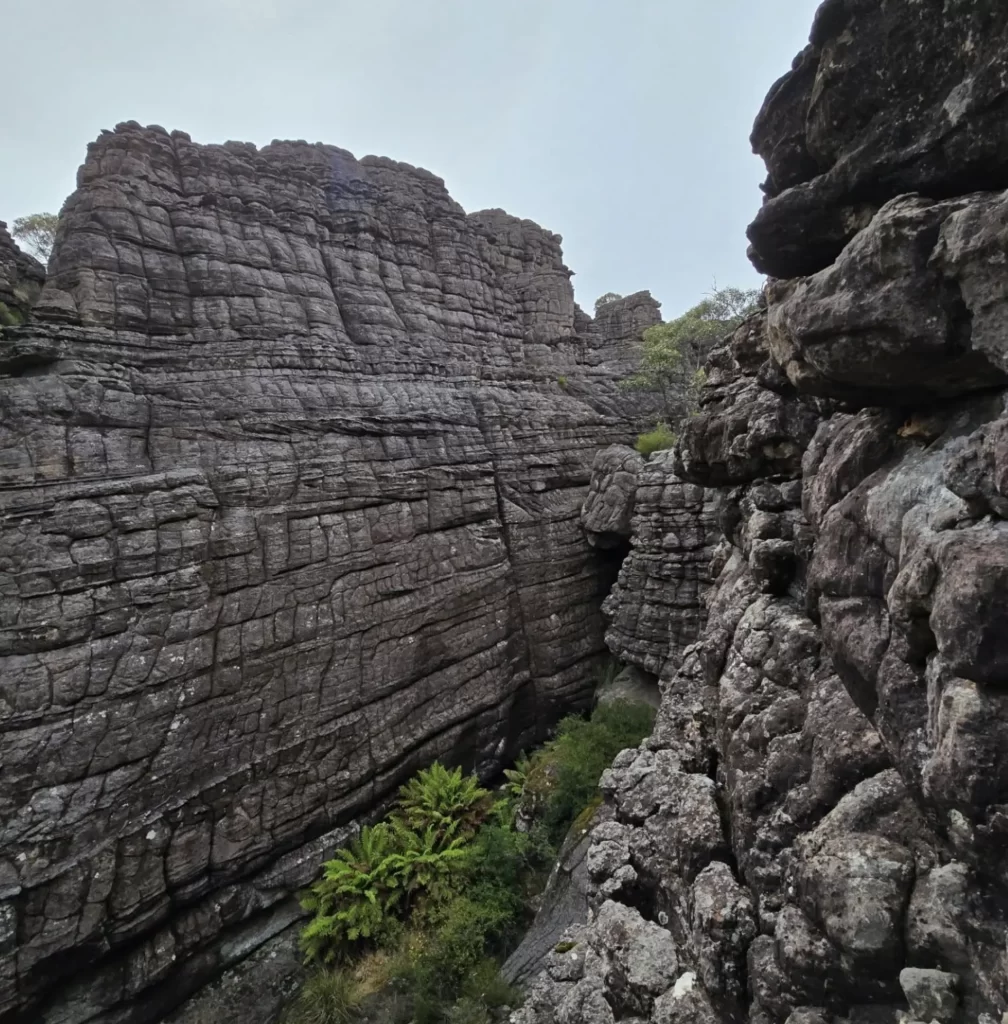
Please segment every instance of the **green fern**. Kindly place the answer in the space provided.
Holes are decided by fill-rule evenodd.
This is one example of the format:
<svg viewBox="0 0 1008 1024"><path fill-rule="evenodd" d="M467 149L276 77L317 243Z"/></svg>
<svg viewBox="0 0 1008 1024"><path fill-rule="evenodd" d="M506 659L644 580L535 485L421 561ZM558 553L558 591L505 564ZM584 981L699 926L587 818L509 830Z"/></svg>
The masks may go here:
<svg viewBox="0 0 1008 1024"><path fill-rule="evenodd" d="M315 916L302 932L301 942L308 961L333 962L349 944L364 940L377 941L387 934L403 895L401 879L392 862L396 833L390 825L383 823L365 828L349 847L338 850L333 859L325 863L322 877L302 899L302 906Z"/></svg>
<svg viewBox="0 0 1008 1024"><path fill-rule="evenodd" d="M446 839L431 825L422 835L398 825L397 833L401 844L400 850L388 857L388 868L407 899L414 903L421 896L429 903L440 903L452 895L471 864L473 848L469 836L456 836Z"/></svg>
<svg viewBox="0 0 1008 1024"><path fill-rule="evenodd" d="M463 776L461 768L448 769L436 761L430 768L421 771L400 789L398 819L416 833L424 833L433 827L440 842L447 843L457 837L472 836L490 813L491 799L488 791L480 787L478 780L474 775Z"/></svg>
<svg viewBox="0 0 1008 1024"><path fill-rule="evenodd" d="M507 780L506 791L510 797L516 800L521 798L533 764L526 755L522 754L518 759L513 769L504 769L504 774Z"/></svg>

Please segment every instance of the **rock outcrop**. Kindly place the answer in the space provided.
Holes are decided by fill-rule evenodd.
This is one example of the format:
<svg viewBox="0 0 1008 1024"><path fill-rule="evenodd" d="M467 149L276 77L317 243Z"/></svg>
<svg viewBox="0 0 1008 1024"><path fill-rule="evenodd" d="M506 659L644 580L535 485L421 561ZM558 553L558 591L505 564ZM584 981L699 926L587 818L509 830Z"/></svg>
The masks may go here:
<svg viewBox="0 0 1008 1024"><path fill-rule="evenodd" d="M753 148L766 162L765 204L749 229L752 261L760 271L782 279L805 275L827 267L888 199L913 192L936 199L1008 186L1008 9L997 0L905 0L881 5L870 0L826 0L818 10L808 46L795 60L791 70L773 86L757 118L751 138Z"/></svg>
<svg viewBox="0 0 1008 1024"><path fill-rule="evenodd" d="M709 583L708 570L716 532L713 493L676 477L673 452L657 452L646 462L630 449L611 448L597 455L592 485L582 518L590 540L600 545L600 538L625 536L631 545L617 581L602 607L609 623L605 640L613 655L658 677L671 657L674 672L685 649L699 637L704 624L704 599Z"/></svg>
<svg viewBox="0 0 1008 1024"><path fill-rule="evenodd" d="M603 781L611 819L594 829L587 855L593 914L547 964L515 1022L622 1021L799 1024L900 1020L995 1024L1008 1012L1008 471L1008 269L1008 237L1004 232L1005 130L1008 9L998 4L911 0L882 4L827 0L818 13L810 46L772 89L752 138L768 165L767 201L750 231L755 264L777 276L766 287L767 306L712 354L701 412L685 429L674 459L677 478L714 496L721 539L713 554L706 629L673 673L662 677L663 698L654 734L639 750L622 752ZM622 959L632 946L647 970L625 971ZM650 643L655 629L648 624L636 642Z"/></svg>
<svg viewBox="0 0 1008 1024"><path fill-rule="evenodd" d="M45 268L39 261L19 248L10 236L5 222L0 221L0 327L24 322L38 298L46 277Z"/></svg>
<svg viewBox="0 0 1008 1024"><path fill-rule="evenodd" d="M333 828L379 805L414 769L441 756L490 771L529 744L562 712L590 700L592 675L604 651L601 607L622 555L589 546L578 520L597 450L635 436L634 410L614 382L631 365L640 331L658 320L657 304L645 292L613 304L597 323L577 309L557 236L496 210L466 214L429 172L307 143L195 145L185 135L126 123L93 143L62 217L36 321L0 336L0 1020L146 1024L210 976L290 926L292 890L306 883L343 833Z"/></svg>

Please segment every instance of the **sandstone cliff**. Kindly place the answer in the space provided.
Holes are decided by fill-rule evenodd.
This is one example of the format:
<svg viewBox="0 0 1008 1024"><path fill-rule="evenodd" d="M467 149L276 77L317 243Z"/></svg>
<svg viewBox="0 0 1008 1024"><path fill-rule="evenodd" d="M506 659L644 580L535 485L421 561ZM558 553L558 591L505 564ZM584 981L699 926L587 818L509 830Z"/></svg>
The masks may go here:
<svg viewBox="0 0 1008 1024"><path fill-rule="evenodd" d="M14 242L9 233L5 222L0 221L0 305L0 326L23 322L27 317L45 281L45 269L40 262L20 249Z"/></svg>
<svg viewBox="0 0 1008 1024"><path fill-rule="evenodd" d="M720 542L713 555L707 626L675 672L665 674L658 727L641 749L622 753L602 782L613 818L595 829L586 857L593 917L568 933L574 949L552 954L515 1022L749 1022L801 1024L907 1020L994 1024L1008 1011L1008 418L1008 271L1006 119L1008 112L1008 7L982 2L826 0L818 13L809 46L771 91L752 139L768 166L767 200L750 230L754 263L776 276L767 286L768 305L712 355L702 412L687 428L665 477L668 486L702 485L716 494Z"/></svg>
<svg viewBox="0 0 1008 1024"><path fill-rule="evenodd" d="M536 738L562 711L587 701L604 638L600 606L621 557L588 545L578 519L597 449L635 436L634 414L613 383L630 366L641 330L658 320L657 304L644 292L612 305L597 323L577 309L557 236L497 210L466 214L429 172L307 143L195 145L185 135L125 123L92 144L64 212L35 322L0 336L0 1020L144 1023L292 920L290 890L306 883L342 834L334 827L377 804L419 766L443 756L490 770Z"/></svg>

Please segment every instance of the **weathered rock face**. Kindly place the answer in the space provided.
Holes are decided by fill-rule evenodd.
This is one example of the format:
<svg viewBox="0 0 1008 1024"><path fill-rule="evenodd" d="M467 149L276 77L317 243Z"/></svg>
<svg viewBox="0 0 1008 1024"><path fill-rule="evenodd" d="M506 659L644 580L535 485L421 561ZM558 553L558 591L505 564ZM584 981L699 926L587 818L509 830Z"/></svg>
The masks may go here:
<svg viewBox="0 0 1008 1024"><path fill-rule="evenodd" d="M639 476L644 466L644 459L634 450L626 446L614 445L600 451L595 457L589 491L581 510L581 521L590 544L601 549L628 544L632 535L632 522Z"/></svg>
<svg viewBox="0 0 1008 1024"><path fill-rule="evenodd" d="M551 962L536 985L522 1024L558 1021L574 997L594 1000L585 1020L709 1021L793 1024L912 1020L994 1024L1008 1011L1008 616L1008 365L1008 253L1001 193L975 189L1003 187L1006 24L1003 4L828 2L819 11L810 46L768 97L752 138L769 165L768 200L751 231L757 265L792 279L768 283L768 306L712 354L701 412L685 429L674 460L677 475L716 496L720 539L712 560L707 625L674 674L662 677L663 698L654 734L639 750L621 753L603 782L613 819L596 828L586 857L595 916L575 935L584 969L564 974ZM665 928L671 938L660 983L601 971L639 930L627 924L618 936L600 922L634 916Z"/></svg>
<svg viewBox="0 0 1008 1024"><path fill-rule="evenodd" d="M749 230L751 259L760 271L782 279L808 274L828 266L889 198L913 192L937 198L1008 186L1008 78L1008 9L998 0L903 0L882 4L869 0L827 0L818 11L808 48L796 58L792 70L773 86L754 125L751 142L767 165L766 202Z"/></svg>
<svg viewBox="0 0 1008 1024"><path fill-rule="evenodd" d="M9 235L5 221L0 221L0 314L0 326L24 321L38 297L45 280L45 269L40 262L20 249Z"/></svg>
<svg viewBox="0 0 1008 1024"><path fill-rule="evenodd" d="M619 560L588 545L578 519L597 450L632 437L637 427L613 381L633 360L634 335L659 318L650 296L631 296L596 324L576 308L557 236L496 210L466 215L433 174L304 142L197 147L185 135L126 124L92 144L62 218L37 321L0 339L0 896L0 1019L131 1023L158 1020L166 1005L291 922L287 897L339 838L333 826L375 806L418 766L441 756L490 769L530 742L561 711L588 698L604 635L599 607Z"/></svg>
<svg viewBox="0 0 1008 1024"><path fill-rule="evenodd" d="M704 598L709 585L708 570L716 530L712 495L701 486L685 483L675 475L673 452L657 452L646 462L630 449L611 448L597 456L592 484L582 517L590 539L627 535L632 545L616 583L602 607L608 621L606 643L617 658L659 677L670 658L673 673L685 649L700 636L705 619Z"/></svg>
<svg viewBox="0 0 1008 1024"><path fill-rule="evenodd" d="M1008 346L1001 312L1008 285L994 269L1008 237L1004 223L1008 194L980 193L939 203L909 195L888 202L831 266L808 278L776 283L770 290L772 310L769 334L771 352L792 383L805 391L842 396L861 402L916 407L929 398L946 398L1006 385L1008 378Z"/></svg>

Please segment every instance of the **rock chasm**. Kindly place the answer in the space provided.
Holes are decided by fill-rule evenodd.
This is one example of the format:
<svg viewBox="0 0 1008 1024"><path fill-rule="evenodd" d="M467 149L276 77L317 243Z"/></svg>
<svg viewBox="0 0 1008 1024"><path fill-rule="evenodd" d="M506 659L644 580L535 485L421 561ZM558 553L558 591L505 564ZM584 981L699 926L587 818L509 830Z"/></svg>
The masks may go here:
<svg viewBox="0 0 1008 1024"><path fill-rule="evenodd" d="M494 771L566 709L589 701L591 672L607 648L662 693L652 737L619 755L600 783L605 801L590 829L569 844L528 940L504 969L528 987L511 1024L1001 1024L1008 1018L1008 14L995 0L825 0L793 67L768 92L750 141L767 166L764 202L749 230L751 260L768 277L764 306L711 353L698 414L684 423L675 448L644 460L628 447L643 411L616 387L659 308L646 292L603 306L594 321L576 307L557 236L493 210L466 215L428 172L308 144L195 146L186 135L125 123L93 144L66 209L34 319L0 333L0 1020L5 1024L149 1024L214 975L246 958L268 983L264 942L295 920L289 895L345 835L344 824L378 805L409 772L439 756ZM41 278L0 233L0 299ZM212 1019L251 1021L233 1000Z"/></svg>

